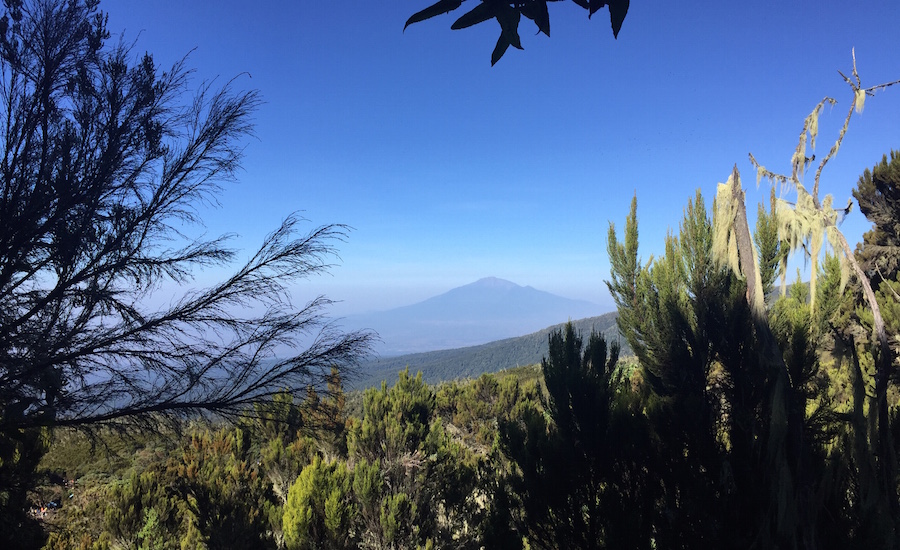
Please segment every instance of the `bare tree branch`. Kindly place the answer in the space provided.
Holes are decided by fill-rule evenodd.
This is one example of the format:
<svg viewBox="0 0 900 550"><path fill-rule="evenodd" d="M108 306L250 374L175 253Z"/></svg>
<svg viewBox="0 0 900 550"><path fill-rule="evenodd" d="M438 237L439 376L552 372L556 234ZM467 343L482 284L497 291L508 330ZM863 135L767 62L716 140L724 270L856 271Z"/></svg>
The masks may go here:
<svg viewBox="0 0 900 550"><path fill-rule="evenodd" d="M145 426L200 413L231 417L246 413L253 403L285 390L296 392L324 384L333 367L346 376L369 347L369 333L341 333L324 315L330 301L321 296L297 307L289 294L294 284L327 270L349 228L330 224L302 233L303 218L290 214L249 259L224 280L205 289L188 290L161 310L147 305L160 286L190 283L198 269L229 266L237 258L227 235L211 239L189 235L201 224L198 207L215 204L222 184L234 179L242 158L242 141L253 133L251 116L261 103L257 92L235 92L231 81L220 88L205 83L185 104L189 73L184 59L162 72L149 54L135 58L129 44L106 45L105 19L93 3L37 1L20 5L10 4L0 27L0 348L0 433L40 426L92 426L136 421Z"/></svg>

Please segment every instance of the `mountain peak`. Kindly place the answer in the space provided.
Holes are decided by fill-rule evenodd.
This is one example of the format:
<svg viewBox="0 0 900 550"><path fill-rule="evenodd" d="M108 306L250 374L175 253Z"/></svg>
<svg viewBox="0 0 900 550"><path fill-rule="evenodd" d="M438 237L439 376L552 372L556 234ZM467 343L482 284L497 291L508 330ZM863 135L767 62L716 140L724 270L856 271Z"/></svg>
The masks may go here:
<svg viewBox="0 0 900 550"><path fill-rule="evenodd" d="M555 323L563 322L567 319L580 319L601 313L600 307L588 302L568 299L495 277L486 277L415 304L356 318L357 326L373 329L379 333L382 343L379 352L393 354L463 347L526 334Z"/></svg>
<svg viewBox="0 0 900 550"><path fill-rule="evenodd" d="M504 289L521 288L520 285L507 280L491 276L489 277L482 278L471 284L466 286L480 287L485 288L492 288L496 289L500 288Z"/></svg>

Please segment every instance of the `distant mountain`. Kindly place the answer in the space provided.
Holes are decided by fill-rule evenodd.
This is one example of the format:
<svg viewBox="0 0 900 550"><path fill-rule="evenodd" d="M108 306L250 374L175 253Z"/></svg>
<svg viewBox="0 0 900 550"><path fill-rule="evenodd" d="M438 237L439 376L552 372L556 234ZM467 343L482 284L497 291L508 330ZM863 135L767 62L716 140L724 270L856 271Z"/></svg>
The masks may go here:
<svg viewBox="0 0 900 550"><path fill-rule="evenodd" d="M526 334L555 323L602 314L602 308L590 302L565 298L498 278L488 277L418 303L386 311L347 317L343 323L353 329L372 329L379 334L381 341L376 347L378 353L384 356L466 347Z"/></svg>
<svg viewBox="0 0 900 550"><path fill-rule="evenodd" d="M527 335L470 347L413 354L379 359L361 365L359 375L347 383L348 388L360 389L379 385L384 379L389 385L396 381L398 372L409 366L411 374L422 370L424 379L430 383L476 377L484 373L493 372L513 367L538 363L547 353L549 333L553 330L561 328L563 323ZM573 321L574 327L587 337L592 329L604 334L608 342L619 341L622 348L621 355L630 355L631 351L624 339L620 337L616 323L617 313L613 312L599 316Z"/></svg>

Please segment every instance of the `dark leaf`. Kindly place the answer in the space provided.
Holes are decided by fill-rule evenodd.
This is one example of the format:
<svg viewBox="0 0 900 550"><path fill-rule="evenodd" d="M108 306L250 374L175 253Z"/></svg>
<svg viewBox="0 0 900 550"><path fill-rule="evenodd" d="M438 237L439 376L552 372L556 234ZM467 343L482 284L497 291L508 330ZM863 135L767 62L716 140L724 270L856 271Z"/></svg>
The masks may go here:
<svg viewBox="0 0 900 550"><path fill-rule="evenodd" d="M463 0L439 0L438 2L412 15L407 21L404 26L404 31L409 25L446 13L448 13L460 7Z"/></svg>
<svg viewBox="0 0 900 550"><path fill-rule="evenodd" d="M473 25L481 23L497 16L499 9L503 7L502 3L491 1L482 1L479 5L456 20L451 27L452 30L457 30L469 27Z"/></svg>
<svg viewBox="0 0 900 550"><path fill-rule="evenodd" d="M491 63L492 67L503 55L506 51L510 45L510 43L507 39L505 34L502 32L492 53Z"/></svg>
<svg viewBox="0 0 900 550"><path fill-rule="evenodd" d="M546 0L541 0L525 4L521 9L521 14L535 22L540 32L542 32L549 37L550 35L550 28L548 8Z"/></svg>
<svg viewBox="0 0 900 550"><path fill-rule="evenodd" d="M611 23L614 36L616 38L626 16L630 4L630 0L612 0L609 5Z"/></svg>
<svg viewBox="0 0 900 550"><path fill-rule="evenodd" d="M588 3L589 14L589 18L596 12L603 7L606 6L606 2L599 0L589 0Z"/></svg>
<svg viewBox="0 0 900 550"><path fill-rule="evenodd" d="M510 45L518 49L523 50L518 32L518 27L521 15L517 9L512 8L505 4L503 4L501 9L499 9L496 17L501 27L501 32L506 38Z"/></svg>

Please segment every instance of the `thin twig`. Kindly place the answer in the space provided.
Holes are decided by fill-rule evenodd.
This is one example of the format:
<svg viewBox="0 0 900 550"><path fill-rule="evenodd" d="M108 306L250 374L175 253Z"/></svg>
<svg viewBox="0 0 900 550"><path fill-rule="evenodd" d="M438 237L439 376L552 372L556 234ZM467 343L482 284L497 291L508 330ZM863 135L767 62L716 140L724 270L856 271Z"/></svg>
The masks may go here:
<svg viewBox="0 0 900 550"><path fill-rule="evenodd" d="M900 301L900 294L897 293L890 284L885 284L890 291L897 300ZM876 271L881 279L885 282L887 283L887 278L881 273L880 268L876 267Z"/></svg>
<svg viewBox="0 0 900 550"><path fill-rule="evenodd" d="M817 206L819 206L818 194L820 177L824 167L828 162L837 152L847 131L852 114L855 107L856 101L854 100L851 105L840 132L837 140L829 152L820 164L816 172L812 196ZM867 96L873 96L875 91L882 90L893 85L900 83L900 79L891 82L880 84L863 89L856 65L855 49L851 49L851 53L853 62L853 69L852 74L856 82L854 85L854 82L840 71L838 72L851 88L855 97L861 89Z"/></svg>
<svg viewBox="0 0 900 550"><path fill-rule="evenodd" d="M818 198L820 177L824 167L828 162L837 152L847 131L849 124L855 105L852 103L839 134L838 138L835 143L831 148L829 152L822 160L815 174L814 183L812 194L813 199L817 208L821 206Z"/></svg>

